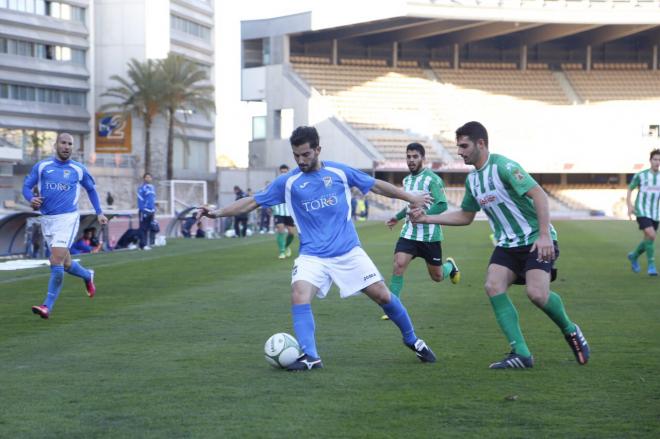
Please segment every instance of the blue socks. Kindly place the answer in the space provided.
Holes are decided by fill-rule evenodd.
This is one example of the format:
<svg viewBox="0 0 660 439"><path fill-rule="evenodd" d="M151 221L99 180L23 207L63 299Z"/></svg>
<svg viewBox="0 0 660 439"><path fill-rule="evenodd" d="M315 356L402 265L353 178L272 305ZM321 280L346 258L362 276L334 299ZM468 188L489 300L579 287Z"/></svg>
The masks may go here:
<svg viewBox="0 0 660 439"><path fill-rule="evenodd" d="M68 270L65 271L70 274L79 277L85 280L85 281L89 281L91 279L91 275L90 272L77 262L73 260Z"/></svg>
<svg viewBox="0 0 660 439"><path fill-rule="evenodd" d="M51 267L51 274L48 286L48 292L44 304L50 310L52 309L54 304L57 299L62 287L63 279L64 269L62 265L55 265Z"/></svg>
<svg viewBox="0 0 660 439"><path fill-rule="evenodd" d="M412 322L406 309L396 295L391 294L391 301L387 304L381 305L382 308L391 321L395 323L402 333L404 343L409 346L413 345L417 339Z"/></svg>
<svg viewBox="0 0 660 439"><path fill-rule="evenodd" d="M291 310L294 330L302 351L306 354L315 358L319 358L317 351L315 339L315 325L314 318L310 304L302 304L300 305L292 305ZM401 302L398 297L392 294L390 303L381 306L391 321L395 323L402 333L404 343L409 346L413 345L417 339L413 325L406 309Z"/></svg>
<svg viewBox="0 0 660 439"><path fill-rule="evenodd" d="M317 351L315 339L315 325L314 318L310 304L302 304L300 305L292 305L291 310L292 313L293 327L297 339L303 352L308 355L315 358L319 358Z"/></svg>

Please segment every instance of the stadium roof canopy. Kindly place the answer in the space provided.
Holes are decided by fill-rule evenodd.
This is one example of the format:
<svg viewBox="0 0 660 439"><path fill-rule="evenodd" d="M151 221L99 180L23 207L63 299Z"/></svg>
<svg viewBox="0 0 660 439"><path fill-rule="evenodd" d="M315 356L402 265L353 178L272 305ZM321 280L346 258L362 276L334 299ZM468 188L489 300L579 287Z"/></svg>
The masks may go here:
<svg viewBox="0 0 660 439"><path fill-rule="evenodd" d="M480 41L497 39L498 47L530 46L550 42L565 42L571 46L603 44L631 37L642 46L653 46L660 43L660 0L425 0L363 1L348 1L323 2L309 11L289 16L260 20L243 21L242 26L242 40L290 35L302 44L333 40L360 45L378 45L390 43L412 43L432 47L468 44Z"/></svg>

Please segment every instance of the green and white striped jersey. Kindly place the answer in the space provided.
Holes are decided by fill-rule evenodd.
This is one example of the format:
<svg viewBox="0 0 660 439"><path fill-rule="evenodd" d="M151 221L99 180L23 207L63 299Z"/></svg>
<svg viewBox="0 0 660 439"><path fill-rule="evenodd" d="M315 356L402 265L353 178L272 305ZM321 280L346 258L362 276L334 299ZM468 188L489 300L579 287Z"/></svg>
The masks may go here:
<svg viewBox="0 0 660 439"><path fill-rule="evenodd" d="M291 216L287 207L287 203L282 203L271 207L273 215L282 216Z"/></svg>
<svg viewBox="0 0 660 439"><path fill-rule="evenodd" d="M411 173L403 179L403 189L407 192L422 192L431 194L433 199L432 204L426 212L430 214L437 214L442 212L447 209L447 204L443 180L431 170L425 168L415 175ZM443 241L443 235L441 226L436 224L414 224L410 222L406 214L406 208L396 215L397 219L407 218L401 229L400 237L417 241L430 242Z"/></svg>
<svg viewBox="0 0 660 439"><path fill-rule="evenodd" d="M486 163L482 168L469 173L466 179L466 191L461 206L462 210L476 212L483 208L494 234L498 246L507 248L531 245L538 239L539 229L536 211L531 199L524 194L537 185L536 181L517 163L503 156L496 154L490 154ZM554 227L550 224L550 233L553 240L558 239Z"/></svg>
<svg viewBox="0 0 660 439"><path fill-rule="evenodd" d="M635 202L635 210L634 212L637 217L646 217L656 221L660 221L660 172L653 173L651 169L646 169L634 175L629 185L629 189L639 189Z"/></svg>

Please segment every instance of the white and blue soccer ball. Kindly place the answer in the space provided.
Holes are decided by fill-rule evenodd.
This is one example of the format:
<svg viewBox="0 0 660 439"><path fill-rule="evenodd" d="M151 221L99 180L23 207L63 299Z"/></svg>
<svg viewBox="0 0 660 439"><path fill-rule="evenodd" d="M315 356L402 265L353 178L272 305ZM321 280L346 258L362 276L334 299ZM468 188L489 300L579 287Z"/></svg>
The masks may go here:
<svg viewBox="0 0 660 439"><path fill-rule="evenodd" d="M264 347L265 360L272 366L278 368L285 368L294 363L301 353L299 345L296 339L291 335L287 333L276 333L267 340Z"/></svg>

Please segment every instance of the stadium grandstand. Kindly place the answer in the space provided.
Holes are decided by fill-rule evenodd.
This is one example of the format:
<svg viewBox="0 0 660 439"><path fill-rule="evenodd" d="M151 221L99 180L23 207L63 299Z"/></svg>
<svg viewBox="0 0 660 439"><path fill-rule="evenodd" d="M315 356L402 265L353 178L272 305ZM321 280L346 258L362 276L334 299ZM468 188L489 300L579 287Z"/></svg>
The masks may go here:
<svg viewBox="0 0 660 439"><path fill-rule="evenodd" d="M652 0L419 0L391 2L381 8L347 10L342 22L327 20L322 8L298 14L242 23L242 100L266 102L266 113L255 118L254 124L266 127L250 143L250 167L272 167L291 160L287 137L292 127L304 124L314 125L320 130L325 159L341 160L398 185L406 174L405 145L416 140L426 146L428 164L447 182L449 203L460 204L467 168L456 154L454 130L464 122L477 119L489 128L491 149L519 161L550 193L553 215L622 217L626 214L625 199L626 185L632 174L648 167L648 151L660 146L660 74L658 70L658 47L660 43L660 1ZM376 199L375 205L387 210L398 207Z"/></svg>

